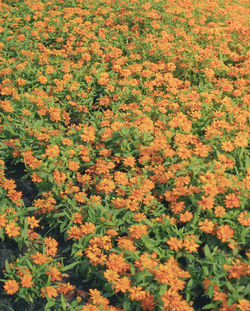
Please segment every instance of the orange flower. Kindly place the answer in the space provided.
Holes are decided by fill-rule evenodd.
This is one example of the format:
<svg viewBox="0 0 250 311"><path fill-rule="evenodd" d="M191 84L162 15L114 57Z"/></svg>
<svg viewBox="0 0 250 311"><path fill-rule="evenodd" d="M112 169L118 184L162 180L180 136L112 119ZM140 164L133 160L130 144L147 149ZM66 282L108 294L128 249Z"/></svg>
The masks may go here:
<svg viewBox="0 0 250 311"><path fill-rule="evenodd" d="M89 222L90 223L86 223L80 226L81 231L83 235L94 233L96 229L95 225L93 223Z"/></svg>
<svg viewBox="0 0 250 311"><path fill-rule="evenodd" d="M33 173L32 176L32 181L35 182L39 183L42 182L42 178L40 177L35 173Z"/></svg>
<svg viewBox="0 0 250 311"><path fill-rule="evenodd" d="M98 191L102 191L106 194L110 193L111 191L112 193L115 188L115 183L110 179L105 178L101 180L96 186L96 190Z"/></svg>
<svg viewBox="0 0 250 311"><path fill-rule="evenodd" d="M116 293L120 291L123 293L125 293L130 287L131 282L129 278L127 277L123 277L114 281L114 285L112 287L115 289Z"/></svg>
<svg viewBox="0 0 250 311"><path fill-rule="evenodd" d="M126 158L123 160L123 161L124 166L128 167L126 166L134 167L136 162L134 157L130 156Z"/></svg>
<svg viewBox="0 0 250 311"><path fill-rule="evenodd" d="M170 237L170 238L166 243L170 246L168 247L172 250L178 251L181 248L183 247L183 242L174 237Z"/></svg>
<svg viewBox="0 0 250 311"><path fill-rule="evenodd" d="M9 179L5 179L1 185L5 190L12 190L16 189L16 187L15 180Z"/></svg>
<svg viewBox="0 0 250 311"><path fill-rule="evenodd" d="M145 296L141 301L142 308L144 311L149 310L147 311L151 311L155 310L156 301L155 303L154 301L154 295L150 294L147 290Z"/></svg>
<svg viewBox="0 0 250 311"><path fill-rule="evenodd" d="M140 286L131 286L133 287L129 288L129 293L130 291L129 297L131 300L135 300L139 301L143 300L146 296L146 292L142 290L142 287Z"/></svg>
<svg viewBox="0 0 250 311"><path fill-rule="evenodd" d="M79 227L75 226L73 226L68 230L67 231L68 239L72 239L73 238L78 240L83 236L82 231Z"/></svg>
<svg viewBox="0 0 250 311"><path fill-rule="evenodd" d="M134 215L134 219L138 222L139 222L144 219L147 219L147 216L143 213L135 213Z"/></svg>
<svg viewBox="0 0 250 311"><path fill-rule="evenodd" d="M38 81L42 84L46 84L47 82L47 78L45 76L41 75L38 77Z"/></svg>
<svg viewBox="0 0 250 311"><path fill-rule="evenodd" d="M68 161L68 168L72 171L77 171L78 170L80 166L79 162L75 161Z"/></svg>
<svg viewBox="0 0 250 311"><path fill-rule="evenodd" d="M225 270L229 272L229 279L233 278L240 279L242 276L250 274L249 273L249 265L246 263L242 262L238 259L237 258L235 262L232 262L232 265L228 265L224 264L223 267Z"/></svg>
<svg viewBox="0 0 250 311"><path fill-rule="evenodd" d="M27 150L22 153L23 158L24 156L24 161L26 165L30 166L32 169L37 168L40 166L41 161L36 159L32 154L32 150Z"/></svg>
<svg viewBox="0 0 250 311"><path fill-rule="evenodd" d="M222 217L226 212L225 208L222 206L216 206L214 209L214 210L216 217Z"/></svg>
<svg viewBox="0 0 250 311"><path fill-rule="evenodd" d="M191 252L189 253L196 252L199 246L199 244L195 243L192 239L188 238L186 239L184 239L183 245L187 251Z"/></svg>
<svg viewBox="0 0 250 311"><path fill-rule="evenodd" d="M81 224L83 220L83 215L77 212L72 216L74 216L73 219L73 223L77 223Z"/></svg>
<svg viewBox="0 0 250 311"><path fill-rule="evenodd" d="M96 289L91 289L89 290L90 298L91 302L95 305L102 305L102 309L106 309L107 308L109 304L109 300L106 298L102 297L100 291L99 291Z"/></svg>
<svg viewBox="0 0 250 311"><path fill-rule="evenodd" d="M191 212L187 211L185 213L181 214L180 215L180 221L185 223L185 222L189 221L193 218L193 214Z"/></svg>
<svg viewBox="0 0 250 311"><path fill-rule="evenodd" d="M80 135L81 139L85 142L93 142L95 139L95 128L91 125L84 125L83 129L83 133L84 134Z"/></svg>
<svg viewBox="0 0 250 311"><path fill-rule="evenodd" d="M34 216L29 217L28 215L27 218L28 224L32 230L33 229L36 227L39 227L39 220L36 220Z"/></svg>
<svg viewBox="0 0 250 311"><path fill-rule="evenodd" d="M232 142L228 141L226 141L222 143L222 145L221 149L227 152L230 152L234 150L234 146Z"/></svg>
<svg viewBox="0 0 250 311"><path fill-rule="evenodd" d="M201 143L197 143L199 144L196 144L194 153L198 156L201 157L207 157L209 152L210 150L211 152L212 148L213 147L205 145Z"/></svg>
<svg viewBox="0 0 250 311"><path fill-rule="evenodd" d="M63 146L64 145L70 146L74 143L73 142L71 139L67 138L63 138L62 141Z"/></svg>
<svg viewBox="0 0 250 311"><path fill-rule="evenodd" d="M164 293L161 297L164 306L164 310L178 310L193 311L193 308L189 306L188 302L182 299L182 298L175 289L170 288L169 290L164 292Z"/></svg>
<svg viewBox="0 0 250 311"><path fill-rule="evenodd" d="M148 2L146 3L141 6L144 10L149 10L151 8L151 4Z"/></svg>
<svg viewBox="0 0 250 311"><path fill-rule="evenodd" d="M52 74L54 72L54 68L51 66L47 66L46 69L46 74Z"/></svg>
<svg viewBox="0 0 250 311"><path fill-rule="evenodd" d="M25 85L26 81L25 80L21 78L17 78L16 80L16 84L19 86L21 86Z"/></svg>
<svg viewBox="0 0 250 311"><path fill-rule="evenodd" d="M33 241L36 239L38 239L38 234L31 229L28 229L27 231L27 235L30 240Z"/></svg>
<svg viewBox="0 0 250 311"><path fill-rule="evenodd" d="M29 288L33 286L34 282L32 280L32 275L30 274L25 274L21 277L21 281L22 287L26 287Z"/></svg>
<svg viewBox="0 0 250 311"><path fill-rule="evenodd" d="M60 151L59 147L56 145L49 145L46 149L45 151L45 155L49 157L50 158L57 157L59 155Z"/></svg>
<svg viewBox="0 0 250 311"><path fill-rule="evenodd" d="M142 225L134 225L129 228L130 236L133 238L138 239L143 235L147 235L147 227L148 226L140 224Z"/></svg>
<svg viewBox="0 0 250 311"><path fill-rule="evenodd" d="M17 37L18 41L22 41L21 42L25 40L26 36L23 34L19 34Z"/></svg>
<svg viewBox="0 0 250 311"><path fill-rule="evenodd" d="M14 280L9 280L5 282L4 288L7 293L8 294L12 295L18 291L19 287L18 283Z"/></svg>
<svg viewBox="0 0 250 311"><path fill-rule="evenodd" d="M125 237L118 237L118 239L117 239L119 247L123 250L127 250L132 251L132 252L136 250L136 248L132 239Z"/></svg>
<svg viewBox="0 0 250 311"><path fill-rule="evenodd" d="M239 133L234 140L234 142L235 146L240 147L245 147L245 149L248 145L248 138L246 134Z"/></svg>
<svg viewBox="0 0 250 311"><path fill-rule="evenodd" d="M59 296L58 295L57 289L51 286L47 286L47 287L41 289L41 293L40 296L44 298L45 297L45 293L47 294L49 298L55 297Z"/></svg>
<svg viewBox="0 0 250 311"><path fill-rule="evenodd" d="M77 202L83 203L86 202L85 196L86 198L86 193L84 192L79 192L74 195L74 196Z"/></svg>
<svg viewBox="0 0 250 311"><path fill-rule="evenodd" d="M212 209L214 205L214 201L213 197L209 196L208 197L202 196L202 201L197 201L197 202L202 208L203 209Z"/></svg>
<svg viewBox="0 0 250 311"><path fill-rule="evenodd" d="M65 181L67 177L65 173L61 172L56 169L55 169L53 173L53 176L56 182L57 183L59 184Z"/></svg>
<svg viewBox="0 0 250 311"><path fill-rule="evenodd" d="M114 178L115 182L119 184L120 185L124 186L128 184L128 181L127 174L123 172L117 171L116 171L114 175Z"/></svg>
<svg viewBox="0 0 250 311"><path fill-rule="evenodd" d="M241 212L238 217L238 219L239 223L243 226L247 226L246 227L250 226L250 218L247 211L243 212ZM1 222L0 224L1 226Z"/></svg>
<svg viewBox="0 0 250 311"><path fill-rule="evenodd" d="M57 122L61 120L61 112L60 108L52 107L49 108L49 113L51 121L53 121Z"/></svg>
<svg viewBox="0 0 250 311"><path fill-rule="evenodd" d="M46 253L51 256L55 256L57 252L58 243L54 238L48 237L49 238L45 238L44 241L45 245Z"/></svg>
<svg viewBox="0 0 250 311"><path fill-rule="evenodd" d="M104 276L109 282L113 282L113 283L119 279L119 275L118 272L110 269L108 269L104 272Z"/></svg>
<svg viewBox="0 0 250 311"><path fill-rule="evenodd" d="M109 74L106 72L100 74L100 78L98 79L98 83L101 85L106 85L108 84L110 80L109 78Z"/></svg>
<svg viewBox="0 0 250 311"><path fill-rule="evenodd" d="M182 201L178 202L173 202L172 204L172 201L170 207L173 212L175 215L180 213L181 212L185 209L185 203Z"/></svg>
<svg viewBox="0 0 250 311"><path fill-rule="evenodd" d="M117 236L118 234L118 232L114 229L109 229L108 231L107 229L107 233L106 231L107 235L112 236Z"/></svg>
<svg viewBox="0 0 250 311"><path fill-rule="evenodd" d="M57 284L60 286L57 289L59 293L67 294L69 292L75 291L73 290L76 288L73 284L72 286L69 282L67 283L61 283Z"/></svg>
<svg viewBox="0 0 250 311"><path fill-rule="evenodd" d="M61 273L56 267L49 267L49 271L46 271L46 274L51 276L51 281L61 281L62 278Z"/></svg>
<svg viewBox="0 0 250 311"><path fill-rule="evenodd" d="M47 198L45 199L38 199L33 202L34 206L39 208L40 209L35 212L41 214L44 213L49 212L53 210L54 210L54 205L56 202L54 198L47 196ZM51 195L51 193L48 194Z"/></svg>
<svg viewBox="0 0 250 311"><path fill-rule="evenodd" d="M214 77L215 73L211 68L205 68L203 71L208 79L210 79L210 80Z"/></svg>
<svg viewBox="0 0 250 311"><path fill-rule="evenodd" d="M239 301L239 305L238 303L237 306L241 311L250 311L250 302L248 300L244 299L240 299Z"/></svg>
<svg viewBox="0 0 250 311"><path fill-rule="evenodd" d="M229 194L224 198L226 198L225 203L226 207L229 208L240 207L240 199L233 193Z"/></svg>
<svg viewBox="0 0 250 311"><path fill-rule="evenodd" d="M21 192L14 190L9 190L7 195L11 200L13 202L18 206L21 206L22 204L22 192Z"/></svg>
<svg viewBox="0 0 250 311"><path fill-rule="evenodd" d="M205 232L206 233L212 233L214 229L214 225L212 221L207 219L203 220L205 221L200 221L198 225L199 225L201 231Z"/></svg>
<svg viewBox="0 0 250 311"><path fill-rule="evenodd" d="M145 253L141 255L139 260L136 260L134 264L138 269L139 271L143 271L145 269L151 271L152 269L153 268L158 266L158 262L157 261L156 256L154 256L154 254Z"/></svg>
<svg viewBox="0 0 250 311"><path fill-rule="evenodd" d="M100 311L100 307L99 306L95 306L92 304L88 303L84 305L79 311Z"/></svg>
<svg viewBox="0 0 250 311"><path fill-rule="evenodd" d="M31 255L31 259L32 258L34 263L37 264L41 265L48 262L49 261L49 257L46 255L38 252L35 254Z"/></svg>
<svg viewBox="0 0 250 311"><path fill-rule="evenodd" d="M5 228L6 234L10 237L16 237L20 235L20 227L16 225L17 224L13 221L12 221L6 225Z"/></svg>
<svg viewBox="0 0 250 311"><path fill-rule="evenodd" d="M217 236L222 242L226 242L230 239L232 239L234 234L234 230L228 225L224 225L220 226L217 230Z"/></svg>
<svg viewBox="0 0 250 311"><path fill-rule="evenodd" d="M0 228L3 227L7 226L6 225L6 214L2 214L1 216L0 214Z"/></svg>
<svg viewBox="0 0 250 311"><path fill-rule="evenodd" d="M122 272L126 272L130 267L130 265L126 262L123 254L110 253L106 264L107 268L114 271L121 273Z"/></svg>
<svg viewBox="0 0 250 311"><path fill-rule="evenodd" d="M95 265L93 266L102 265L102 266L104 265L106 261L107 255L104 255L98 246L91 246L86 249L85 250L86 257L88 257L91 264Z"/></svg>

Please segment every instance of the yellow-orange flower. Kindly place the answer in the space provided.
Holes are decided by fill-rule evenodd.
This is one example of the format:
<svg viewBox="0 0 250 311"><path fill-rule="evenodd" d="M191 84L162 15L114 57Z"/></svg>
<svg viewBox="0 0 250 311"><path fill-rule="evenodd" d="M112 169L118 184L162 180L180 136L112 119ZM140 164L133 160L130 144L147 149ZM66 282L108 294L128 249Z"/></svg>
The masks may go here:
<svg viewBox="0 0 250 311"><path fill-rule="evenodd" d="M122 291L120 292L125 293L130 287L131 282L129 278L127 277L122 277L122 278L114 280L114 285L112 286L115 290L117 292Z"/></svg>
<svg viewBox="0 0 250 311"><path fill-rule="evenodd" d="M24 274L21 278L21 283L22 287L26 287L29 288L33 286L34 282L32 280L32 275L30 274Z"/></svg>
<svg viewBox="0 0 250 311"><path fill-rule="evenodd" d="M147 235L147 226L145 225L139 224L141 225L134 225L129 228L130 236L132 238L138 239L143 235Z"/></svg>
<svg viewBox="0 0 250 311"><path fill-rule="evenodd" d="M54 238L48 237L49 238L45 238L44 241L45 245L46 253L51 256L55 256L57 252L58 243Z"/></svg>
<svg viewBox="0 0 250 311"><path fill-rule="evenodd" d="M13 221L12 221L6 225L5 228L6 234L10 237L16 237L20 235L20 227L16 225L17 224Z"/></svg>
<svg viewBox="0 0 250 311"><path fill-rule="evenodd" d="M203 220L205 221L200 221L198 225L199 225L201 231L205 232L206 233L212 233L214 229L214 225L212 221L207 219Z"/></svg>
<svg viewBox="0 0 250 311"><path fill-rule="evenodd" d="M49 261L49 257L46 255L38 252L35 254L31 255L31 257L33 260L35 264L37 264L41 265L48 262Z"/></svg>
<svg viewBox="0 0 250 311"><path fill-rule="evenodd" d="M14 280L9 280L5 282L4 287L4 288L7 293L7 294L12 295L18 291L19 290L19 286L17 282Z"/></svg>
<svg viewBox="0 0 250 311"><path fill-rule="evenodd" d="M47 286L47 287L41 289L41 293L40 296L44 298L45 297L45 293L47 294L49 298L55 297L59 296L58 295L57 289L51 286Z"/></svg>
<svg viewBox="0 0 250 311"><path fill-rule="evenodd" d="M248 300L244 299L240 299L238 304L237 305L238 308L242 311L250 311L250 302Z"/></svg>
<svg viewBox="0 0 250 311"><path fill-rule="evenodd" d="M217 230L217 236L222 242L226 242L230 240L228 239L232 239L234 234L234 230L228 225L224 225L220 226Z"/></svg>
<svg viewBox="0 0 250 311"><path fill-rule="evenodd" d="M28 224L31 229L34 229L35 227L39 227L39 220L38 220L33 216L29 217L28 215L27 218Z"/></svg>
<svg viewBox="0 0 250 311"><path fill-rule="evenodd" d="M80 166L79 162L75 161L68 161L68 168L72 171L77 171L78 170Z"/></svg>
<svg viewBox="0 0 250 311"><path fill-rule="evenodd" d="M50 145L46 148L45 152L45 156L46 155L50 158L57 157L59 155L60 151L59 147L56 145Z"/></svg>
<svg viewBox="0 0 250 311"><path fill-rule="evenodd" d="M168 247L172 250L178 251L181 248L183 247L183 242L174 237L170 237L170 238L166 243L170 246Z"/></svg>

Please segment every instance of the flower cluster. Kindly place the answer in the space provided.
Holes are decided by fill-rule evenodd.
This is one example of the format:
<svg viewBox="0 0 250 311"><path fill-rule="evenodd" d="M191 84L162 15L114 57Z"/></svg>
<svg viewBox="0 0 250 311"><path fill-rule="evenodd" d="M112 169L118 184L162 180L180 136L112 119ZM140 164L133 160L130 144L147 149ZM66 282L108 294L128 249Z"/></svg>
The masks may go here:
<svg viewBox="0 0 250 311"><path fill-rule="evenodd" d="M48 1L38 0L14 1L0 0L0 237L2 245L12 242L15 247L15 255L6 261L2 278L3 295L13 295L30 303L43 300L47 309L92 311L97 310L176 310L183 311L203 309L241 311L250 310L250 305L247 299L250 257L248 236L250 220L248 211L250 180L248 141L249 66L247 0L181 1L117 0L54 0Z"/></svg>

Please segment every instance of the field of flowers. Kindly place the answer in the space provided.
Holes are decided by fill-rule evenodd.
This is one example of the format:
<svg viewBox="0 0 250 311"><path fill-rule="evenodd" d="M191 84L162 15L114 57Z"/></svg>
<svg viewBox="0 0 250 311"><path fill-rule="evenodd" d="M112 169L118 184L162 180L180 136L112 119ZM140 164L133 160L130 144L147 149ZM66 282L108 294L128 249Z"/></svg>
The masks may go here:
<svg viewBox="0 0 250 311"><path fill-rule="evenodd" d="M131 311L149 310L184 311L195 310L250 311L249 256L249 218L250 160L248 147L249 129L249 18L250 8L246 0L42 0L0 0L0 310L28 311L32 310Z"/></svg>

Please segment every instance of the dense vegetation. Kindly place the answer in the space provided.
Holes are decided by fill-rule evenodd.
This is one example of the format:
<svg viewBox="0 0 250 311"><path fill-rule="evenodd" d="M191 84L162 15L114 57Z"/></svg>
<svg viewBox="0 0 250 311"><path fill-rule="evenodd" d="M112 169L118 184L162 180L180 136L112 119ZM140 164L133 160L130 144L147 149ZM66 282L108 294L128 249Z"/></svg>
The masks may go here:
<svg viewBox="0 0 250 311"><path fill-rule="evenodd" d="M248 140L249 128L249 83L248 19L249 7L246 0L148 0L87 0L15 1L0 0L0 229L1 249L0 258L0 310L79 310L83 311L112 310L146 310L187 311L192 310L249 311L249 228L250 220L247 208L250 179Z"/></svg>

